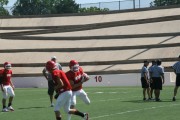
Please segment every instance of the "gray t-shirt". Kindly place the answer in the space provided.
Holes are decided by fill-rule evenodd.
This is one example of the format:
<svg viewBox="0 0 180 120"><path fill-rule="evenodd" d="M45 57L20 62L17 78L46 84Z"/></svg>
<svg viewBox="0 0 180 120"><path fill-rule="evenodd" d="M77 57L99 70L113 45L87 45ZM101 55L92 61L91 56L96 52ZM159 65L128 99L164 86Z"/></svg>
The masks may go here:
<svg viewBox="0 0 180 120"><path fill-rule="evenodd" d="M43 74L44 72L47 77L48 81L52 80L52 76L51 73L49 73L46 69L45 67L43 70ZM56 63L56 67L58 70L62 70L62 66L58 63Z"/></svg>
<svg viewBox="0 0 180 120"><path fill-rule="evenodd" d="M180 61L177 62L172 66L176 73L176 74L180 74Z"/></svg>
<svg viewBox="0 0 180 120"><path fill-rule="evenodd" d="M62 66L58 63L56 63L56 65L57 69L62 70Z"/></svg>
<svg viewBox="0 0 180 120"><path fill-rule="evenodd" d="M152 77L161 77L164 73L164 67L155 65L156 66L152 67Z"/></svg>
<svg viewBox="0 0 180 120"><path fill-rule="evenodd" d="M152 70L155 65L151 65L153 66L150 66L148 70L150 71L148 72L152 72Z"/></svg>

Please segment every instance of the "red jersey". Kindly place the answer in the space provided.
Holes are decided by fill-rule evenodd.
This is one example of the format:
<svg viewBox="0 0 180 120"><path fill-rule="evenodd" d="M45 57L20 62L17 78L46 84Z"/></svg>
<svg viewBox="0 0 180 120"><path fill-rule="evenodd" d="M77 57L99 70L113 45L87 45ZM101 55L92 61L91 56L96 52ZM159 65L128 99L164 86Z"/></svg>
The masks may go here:
<svg viewBox="0 0 180 120"><path fill-rule="evenodd" d="M79 66L79 70L80 71L74 72L70 70L67 72L66 71L66 75L69 81L71 80L75 83L73 84L77 84L80 83L82 78L82 74L84 73L82 68L80 67ZM80 85L80 86L73 89L71 90L73 91L77 91L81 89L82 89L82 85Z"/></svg>
<svg viewBox="0 0 180 120"><path fill-rule="evenodd" d="M61 70L56 69L56 71L55 69L52 73L52 78L54 82L55 86L59 83L57 82L58 78L60 78L62 81L64 85L61 89L57 90L61 93L62 93L66 91L73 89L72 88L64 72Z"/></svg>
<svg viewBox="0 0 180 120"><path fill-rule="evenodd" d="M5 85L10 85L11 81L12 74L12 70L7 70L4 69L0 70L0 75L4 76L3 77L2 84Z"/></svg>

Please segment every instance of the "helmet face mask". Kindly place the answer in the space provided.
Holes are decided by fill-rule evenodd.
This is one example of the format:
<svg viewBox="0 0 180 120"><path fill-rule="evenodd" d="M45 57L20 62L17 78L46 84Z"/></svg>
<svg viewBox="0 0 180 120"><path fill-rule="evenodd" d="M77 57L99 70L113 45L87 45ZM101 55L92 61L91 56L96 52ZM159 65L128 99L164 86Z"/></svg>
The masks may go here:
<svg viewBox="0 0 180 120"><path fill-rule="evenodd" d="M75 60L71 60L69 64L69 67L71 71L75 72L79 71L79 65L77 61Z"/></svg>
<svg viewBox="0 0 180 120"><path fill-rule="evenodd" d="M10 70L12 66L11 67L11 63L7 62L4 63L4 67L6 70Z"/></svg>
<svg viewBox="0 0 180 120"><path fill-rule="evenodd" d="M46 70L50 72L56 68L55 62L53 61L48 61L46 64Z"/></svg>
<svg viewBox="0 0 180 120"><path fill-rule="evenodd" d="M74 66L71 66L71 71L75 72L79 71L79 64L75 64Z"/></svg>

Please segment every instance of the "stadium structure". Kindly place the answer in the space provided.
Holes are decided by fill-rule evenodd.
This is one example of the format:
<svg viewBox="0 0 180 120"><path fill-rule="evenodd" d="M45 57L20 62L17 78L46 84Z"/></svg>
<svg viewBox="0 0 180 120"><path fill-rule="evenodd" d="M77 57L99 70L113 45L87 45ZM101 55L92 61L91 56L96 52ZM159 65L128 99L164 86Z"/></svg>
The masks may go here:
<svg viewBox="0 0 180 120"><path fill-rule="evenodd" d="M166 85L174 85L175 76L173 72L169 67L177 61L177 57L180 53L180 6L165 6L167 7L149 8L144 8L132 10L113 11L96 13L67 14L59 15L33 16L22 16L0 17L0 67L3 67L3 62L8 61L12 63L14 76L13 81L17 87L45 87L47 83L42 76L42 70L48 60L55 55L63 67L64 72L68 70L68 62L72 59L77 60L84 69L84 71L91 75L91 80L86 86L119 86L124 85L129 86L140 85L140 71L144 60L148 60L161 59L165 68ZM100 79L96 80L95 77Z"/></svg>

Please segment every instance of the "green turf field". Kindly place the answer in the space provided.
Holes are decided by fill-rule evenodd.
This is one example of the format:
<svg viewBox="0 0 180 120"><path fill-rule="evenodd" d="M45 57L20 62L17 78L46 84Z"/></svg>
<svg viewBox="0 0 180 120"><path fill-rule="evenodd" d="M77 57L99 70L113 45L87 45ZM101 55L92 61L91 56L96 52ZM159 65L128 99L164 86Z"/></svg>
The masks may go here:
<svg viewBox="0 0 180 120"><path fill-rule="evenodd" d="M146 102L142 101L142 89L139 87L91 87L89 88L83 88L88 94L91 100L91 104L89 106L84 104L81 100L77 100L77 107L80 111L84 111L88 112L90 116L90 120L176 120L180 118L179 113L180 112L180 95L176 98L179 99L175 102L170 101L172 100L173 87L164 87L161 96L162 102L150 102L146 101ZM49 99L47 95L47 89L42 89L34 88L32 89L16 89L15 91L16 95L13 106L15 110L14 112L10 112L6 113L0 112L0 120L55 120L54 111L53 113L53 108L49 107L50 106ZM82 119L73 115L72 120L80 120ZM62 111L63 116L63 120L66 120L66 115ZM0 104L1 109L3 104ZM0 99L2 99L1 95Z"/></svg>

